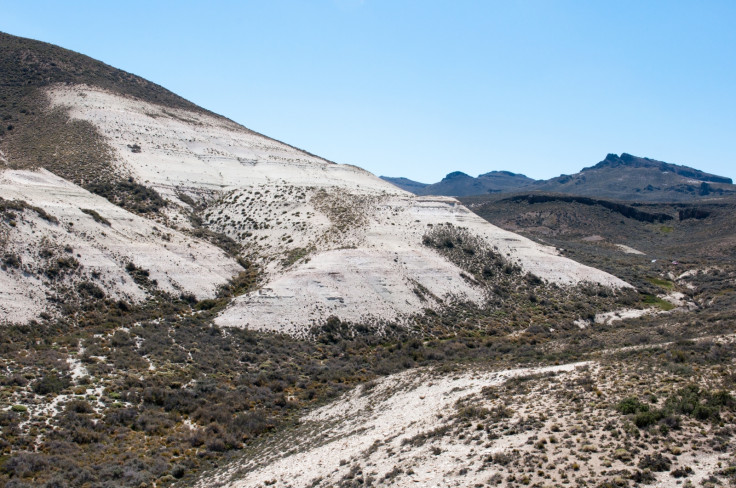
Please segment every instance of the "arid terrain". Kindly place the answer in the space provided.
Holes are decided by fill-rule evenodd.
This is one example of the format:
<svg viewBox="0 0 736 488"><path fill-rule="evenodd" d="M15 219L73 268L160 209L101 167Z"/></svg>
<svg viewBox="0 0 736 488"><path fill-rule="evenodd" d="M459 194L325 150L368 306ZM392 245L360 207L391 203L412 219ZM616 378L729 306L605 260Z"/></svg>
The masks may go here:
<svg viewBox="0 0 736 488"><path fill-rule="evenodd" d="M736 272L732 186L697 171L686 177L712 185L708 198L671 204L654 197L647 204L540 192L463 198L412 195L356 166L337 164L258 133L194 105L159 86L76 53L44 43L0 34L0 299L0 483L7 487L314 486L727 486L736 482L734 434Z"/></svg>

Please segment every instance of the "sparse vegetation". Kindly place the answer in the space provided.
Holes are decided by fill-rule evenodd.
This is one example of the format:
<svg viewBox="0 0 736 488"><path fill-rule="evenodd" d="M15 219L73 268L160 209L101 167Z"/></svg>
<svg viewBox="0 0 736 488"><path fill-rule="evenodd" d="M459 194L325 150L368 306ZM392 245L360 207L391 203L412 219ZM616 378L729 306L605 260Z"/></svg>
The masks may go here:
<svg viewBox="0 0 736 488"><path fill-rule="evenodd" d="M107 219L103 217L96 211L92 209L87 209L84 208L80 209L82 212L91 216L95 222L97 222L107 226L111 226L111 223Z"/></svg>
<svg viewBox="0 0 736 488"><path fill-rule="evenodd" d="M14 222L17 217L16 212L21 212L27 210L33 211L37 215L44 220L53 224L58 224L58 220L55 216L50 215L43 209L33 206L22 200L15 200L11 201L0 197L0 215L2 215L3 220L9 223Z"/></svg>
<svg viewBox="0 0 736 488"><path fill-rule="evenodd" d="M87 184L86 188L92 192L104 197L111 202L127 210L141 215L154 214L158 212L167 205L166 201L152 188L139 184L131 177L126 179L116 180L105 182L96 182Z"/></svg>

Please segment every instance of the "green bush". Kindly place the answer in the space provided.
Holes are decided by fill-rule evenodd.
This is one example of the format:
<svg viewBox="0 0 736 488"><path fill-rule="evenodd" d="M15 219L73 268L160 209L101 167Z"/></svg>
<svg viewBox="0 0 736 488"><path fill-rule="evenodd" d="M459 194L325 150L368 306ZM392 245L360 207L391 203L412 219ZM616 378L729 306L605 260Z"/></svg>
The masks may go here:
<svg viewBox="0 0 736 488"><path fill-rule="evenodd" d="M644 411L640 411L634 415L634 424L639 428L645 428L656 423L663 418L665 414L660 410L648 410Z"/></svg>
<svg viewBox="0 0 736 488"><path fill-rule="evenodd" d="M649 410L649 406L640 402L638 398L634 397L628 397L616 404L616 409L621 413L625 415L634 414L641 412L646 412Z"/></svg>
<svg viewBox="0 0 736 488"><path fill-rule="evenodd" d="M666 433L671 429L680 429L680 423L678 415L686 415L700 421L719 420L721 409L726 408L731 409L736 406L736 402L729 392L722 390L712 392L700 389L697 385L689 385L670 395L661 409L651 409L648 405L641 403L636 397L629 397L622 400L615 406L616 410L625 415L634 415L633 422L639 428L645 428L661 422L662 433Z"/></svg>
<svg viewBox="0 0 736 488"><path fill-rule="evenodd" d="M69 386L71 382L69 377L53 373L48 373L35 382L33 386L33 391L40 395L44 395L52 393L59 393Z"/></svg>

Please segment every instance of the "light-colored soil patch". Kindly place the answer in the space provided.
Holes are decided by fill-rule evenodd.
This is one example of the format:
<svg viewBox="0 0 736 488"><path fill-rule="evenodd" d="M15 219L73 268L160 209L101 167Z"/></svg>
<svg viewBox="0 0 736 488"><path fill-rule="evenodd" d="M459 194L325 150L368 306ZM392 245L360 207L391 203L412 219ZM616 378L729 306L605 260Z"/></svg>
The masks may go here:
<svg viewBox="0 0 736 488"><path fill-rule="evenodd" d="M644 316L664 312L660 309L656 308L646 308L642 309L622 309L604 313L596 314L595 317L594 322L600 324L610 324L617 321L636 318Z"/></svg>
<svg viewBox="0 0 736 488"><path fill-rule="evenodd" d="M699 420L685 415L647 427L634 425L635 415L622 413L618 407L625 398L637 398L653 411L664 407L671 397L694 383L703 390L720 388L716 377L705 371L697 377L680 376L666 367L654 369L634 358L495 372L479 370L443 373L425 370L407 371L358 388L340 399L303 417L298 425L260 443L245 458L203 478L196 486L259 487L398 486L636 486L671 487L722 480L727 466L732 465L732 410L722 411L720 421Z"/></svg>
<svg viewBox="0 0 736 488"><path fill-rule="evenodd" d="M156 287L174 294L190 293L200 298L214 297L218 286L243 269L219 248L133 214L47 171L3 170L0 174L0 194L7 200L21 200L44 211L59 222L46 220L30 209L18 213L13 225L0 225L0 242L4 254L16 256L20 264L0 271L0 322L20 322L35 318L42 312L55 310L48 302L49 295L67 288L73 295L80 282L92 282L112 298L136 302L146 298L146 290L137 284L125 269L128 262L149 272L149 279L156 282ZM101 222L82 210L92 210L108 222ZM50 268L59 268L57 275L50 276ZM66 267L59 265L59 260L65 260Z"/></svg>
<svg viewBox="0 0 736 488"><path fill-rule="evenodd" d="M301 234L293 230L287 231L289 236L307 235L312 241L299 240L294 244L301 249L313 249L292 267L279 269L277 261L271 267L273 279L260 291L238 298L218 319L218 324L288 332L302 335L313 324L331 315L350 321L373 319L396 321L422 310L449 304L454 299L468 300L481 304L485 296L481 289L461 277L461 270L436 252L422 244L422 237L435 226L451 224L481 237L485 243L513 263L545 280L566 286L589 282L615 287L627 287L626 283L610 275L559 256L555 249L539 245L525 238L490 225L449 197L412 197L373 197L371 206L365 205L352 209L361 216L353 217L359 224L337 233L325 220L335 223L338 219L322 213L315 207L307 211L324 217L307 219L310 232ZM264 231L254 229L248 230L250 242L265 242L266 247L273 249L283 246L284 236L273 243L271 229ZM417 285L429 290L439 301L424 302L416 293Z"/></svg>
<svg viewBox="0 0 736 488"><path fill-rule="evenodd" d="M405 192L355 166L334 164L249 130L225 118L194 112L160 106L86 86L58 86L48 91L53 106L69 107L71 118L85 120L95 125L115 149L123 167L141 181L163 190L189 187L216 190L285 181L300 186L343 186L351 188L359 187L366 192L384 192L401 194ZM130 148L136 145L141 149L134 153Z"/></svg>
<svg viewBox="0 0 736 488"><path fill-rule="evenodd" d="M631 254L640 255L644 255L646 254L642 252L631 247L621 244L615 244L615 246L622 250L624 253Z"/></svg>
<svg viewBox="0 0 736 488"><path fill-rule="evenodd" d="M291 442L288 446L285 438L278 445L264 446L257 459L230 467L227 471L201 482L197 486L226 486L242 488L268 485L283 486L331 486L350 475L357 464L362 472L377 481L387 477L398 465L403 470L413 469L413 474L395 479L394 486L460 486L454 475L458 465L466 465L464 460L477 449L463 441L455 442L438 432L452 423L456 412L455 405L459 400L478 394L485 388L501 385L509 378L523 375L570 371L583 364L500 371L467 371L460 373L444 374L429 370L410 371L391 376L376 383L359 387L341 399L302 418L298 432L286 434ZM518 444L523 446L528 436L523 434L496 443L493 450L510 449ZM417 439L425 438L438 440L419 447L415 446ZM470 481L465 475L462 482Z"/></svg>

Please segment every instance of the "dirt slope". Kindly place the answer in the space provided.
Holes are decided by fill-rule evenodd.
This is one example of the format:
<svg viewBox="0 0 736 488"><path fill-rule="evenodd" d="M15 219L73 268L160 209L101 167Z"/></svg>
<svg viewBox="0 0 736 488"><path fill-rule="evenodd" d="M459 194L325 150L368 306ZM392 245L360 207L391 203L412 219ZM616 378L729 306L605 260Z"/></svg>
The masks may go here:
<svg viewBox="0 0 736 488"><path fill-rule="evenodd" d="M390 486L394 487L564 485L629 486L642 484L660 487L680 486L684 477L692 484L711 483L730 475L731 457L728 450L730 430L721 428L733 417L732 404L698 416L682 406L682 401L701 402L721 383L706 372L698 376L696 388L685 375L640 358L673 346L665 344L650 349L636 348L612 359L605 355L599 360L544 367L506 370L464 369L453 372L412 369L357 388L334 402L303 416L295 426L259 443L240 459L203 477L195 486L256 487ZM723 337L705 348L732 344L733 337ZM641 387L635 386L639 379L647 380Z"/></svg>
<svg viewBox="0 0 736 488"><path fill-rule="evenodd" d="M4 268L0 272L0 322L23 322L37 317L44 312L53 314L60 302L72 305L89 298L90 293L96 298L106 297L140 303L155 288L175 294L191 294L201 299L214 297L218 286L243 269L219 248L126 211L104 199L46 171L0 170L0 194L6 202L22 202L21 210L5 209L0 229Z"/></svg>
<svg viewBox="0 0 736 488"><path fill-rule="evenodd" d="M91 125L114 154L114 173L158 192L168 204L165 209L153 215L162 234L176 228L189 229L192 213L209 229L230 237L241 249L241 254L262 267L265 279L261 290L237 299L218 319L219 324L301 333L332 315L351 321L366 320L400 321L421 310L447 306L456 300L482 303L485 291L463 277L461 268L422 244L424 234L439 225L450 225L466 229L525 271L564 286L590 282L612 287L626 287L622 280L558 256L556 251L488 224L451 198L415 197L355 166L335 164L255 133L224 118L203 112L164 106L84 85L54 85L47 90L51 110L64 111L71 120ZM438 299L427 305L417 296L416 289L426 289ZM179 289L162 277L160 287L168 291ZM224 276L207 285L212 291ZM196 281L209 279L209 273L201 273Z"/></svg>

